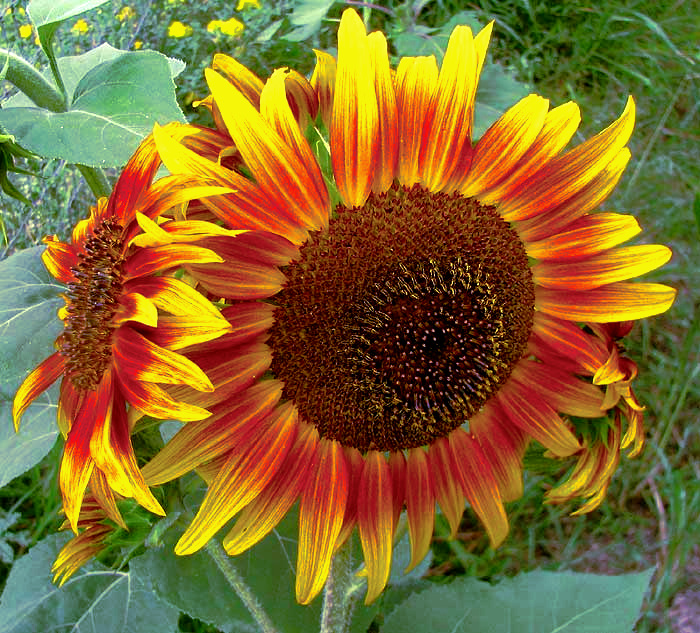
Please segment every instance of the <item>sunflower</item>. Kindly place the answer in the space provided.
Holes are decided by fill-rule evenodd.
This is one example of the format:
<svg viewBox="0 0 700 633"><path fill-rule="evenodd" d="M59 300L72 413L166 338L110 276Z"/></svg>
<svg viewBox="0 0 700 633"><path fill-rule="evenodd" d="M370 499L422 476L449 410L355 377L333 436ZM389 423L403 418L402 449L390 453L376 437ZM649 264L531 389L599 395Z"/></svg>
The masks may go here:
<svg viewBox="0 0 700 633"><path fill-rule="evenodd" d="M410 569L426 555L432 537L436 501L456 534L466 501L483 523L494 547L509 531L504 502L522 495L522 459L528 443L535 439L555 458L578 458L574 485L552 493L552 502L603 491L621 447L641 442L641 418L629 384L635 373L622 358L614 334L625 326L609 325L659 314L671 307L676 291L663 285L627 281L669 261L669 248L649 245L618 247L641 230L633 216L593 211L610 194L629 160L628 140L634 124L634 102L630 98L620 118L590 140L564 152L579 123L579 108L572 102L550 110L547 99L532 94L513 106L473 144L472 129L475 96L492 26L474 36L464 25L454 29L440 69L434 57L403 58L391 69L384 35L369 33L354 10L346 10L340 22L337 60L321 52L311 81L330 137L324 142L321 121L311 131L299 127L285 90L286 69L276 70L252 99L240 72L235 79L207 69L211 100L233 143L239 166L230 169L195 149L202 130L153 131L160 154L171 173L198 174L234 191L202 201L208 211L229 227L249 231L211 246L225 262L186 264L187 271L204 293L224 299L232 333L190 349L208 373L231 377L222 392L210 394L212 417L187 423L142 471L154 486L196 468L210 485L196 516L176 546L177 554L194 553L240 512L223 543L229 554L238 554L262 539L299 499L299 535L296 594L300 603L309 603L324 586L334 553L357 527L368 577L367 603L375 599L387 584L397 520L405 507L412 551ZM616 435L605 454L599 449L608 429ZM623 416L632 430L620 436Z"/></svg>
<svg viewBox="0 0 700 633"><path fill-rule="evenodd" d="M188 262L218 262L223 260L211 250L192 241L204 242L212 232L229 236L236 233L208 223L171 221L161 226L156 222L161 214L190 200L226 190L186 176L171 176L152 182L161 162L150 135L127 163L109 198L100 198L88 218L75 225L70 242L62 242L55 236L46 238L42 259L49 272L65 286L65 306L58 311L65 327L55 344L57 350L28 375L15 395L13 413L16 429L30 402L61 377L57 422L66 440L59 476L65 514L74 531L78 532L83 500L88 484L95 499L113 520L121 523L114 496L131 497L153 513L165 514L141 475L130 439L134 421L142 415L198 421L210 413L195 403L174 400L160 384L187 384L204 393L215 388L201 369L175 349L218 337L231 329L228 322L210 302L184 282L166 273Z"/></svg>

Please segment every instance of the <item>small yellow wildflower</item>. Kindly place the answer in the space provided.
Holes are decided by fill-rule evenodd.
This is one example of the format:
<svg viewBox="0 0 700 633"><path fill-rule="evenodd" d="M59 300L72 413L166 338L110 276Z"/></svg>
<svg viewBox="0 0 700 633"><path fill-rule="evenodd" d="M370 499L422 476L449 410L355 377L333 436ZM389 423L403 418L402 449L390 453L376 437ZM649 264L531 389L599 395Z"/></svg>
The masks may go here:
<svg viewBox="0 0 700 633"><path fill-rule="evenodd" d="M260 0L238 0L238 5L237 3L236 11L240 11L250 6L254 8L259 9L261 5Z"/></svg>
<svg viewBox="0 0 700 633"><path fill-rule="evenodd" d="M126 20L135 17L135 12L132 8L128 6L124 6L118 13L116 17L120 22L124 22Z"/></svg>
<svg viewBox="0 0 700 633"><path fill-rule="evenodd" d="M33 29L31 24L24 24L19 27L19 34L21 38L26 39L30 37L32 35Z"/></svg>
<svg viewBox="0 0 700 633"><path fill-rule="evenodd" d="M178 38L190 36L193 32L192 26L186 25L179 21L173 21L170 25L168 29L168 36Z"/></svg>
<svg viewBox="0 0 700 633"><path fill-rule="evenodd" d="M89 24L85 20L81 18L75 22L71 29L72 32L79 35L87 33L89 29Z"/></svg>
<svg viewBox="0 0 700 633"><path fill-rule="evenodd" d="M133 46L134 50L138 50L142 48L143 44L143 41L139 40L136 40L133 42Z"/></svg>
<svg viewBox="0 0 700 633"><path fill-rule="evenodd" d="M238 36L243 32L245 27L243 23L233 17L225 21L219 20L211 20L207 26L207 31L211 33L217 32L217 31L229 36L234 37Z"/></svg>
<svg viewBox="0 0 700 633"><path fill-rule="evenodd" d="M24 8L20 7L17 10L19 14L19 15L24 16L25 14L26 13Z"/></svg>

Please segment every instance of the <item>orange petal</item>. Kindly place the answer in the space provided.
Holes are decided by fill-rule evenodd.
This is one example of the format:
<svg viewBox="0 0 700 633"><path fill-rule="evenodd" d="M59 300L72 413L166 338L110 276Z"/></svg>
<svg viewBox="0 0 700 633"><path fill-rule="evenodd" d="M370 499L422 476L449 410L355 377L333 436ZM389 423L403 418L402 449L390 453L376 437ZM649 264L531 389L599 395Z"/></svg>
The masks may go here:
<svg viewBox="0 0 700 633"><path fill-rule="evenodd" d="M143 469L144 476L150 485L155 485L172 480L235 448L240 439L251 433L257 426L275 407L281 396L281 383L275 380L265 380L240 393L232 403L223 410L205 419L190 422L182 427Z"/></svg>
<svg viewBox="0 0 700 633"><path fill-rule="evenodd" d="M398 159L399 136L398 131L398 118L395 89L388 58L386 37L380 32L372 32L367 38L374 71L374 80L378 106L379 140L377 166L373 181L372 190L376 192L383 192L388 190L395 178Z"/></svg>
<svg viewBox="0 0 700 633"><path fill-rule="evenodd" d="M232 329L224 319L213 319L207 314L201 314L196 316L189 315L183 316L174 316L162 315L158 317L157 327L148 333L149 340L159 346L175 351L191 346L217 340Z"/></svg>
<svg viewBox="0 0 700 633"><path fill-rule="evenodd" d="M449 444L454 454L464 492L472 508L484 525L489 535L492 547L497 547L506 537L509 529L508 522L497 483L487 459L480 446L473 436L458 427L448 436Z"/></svg>
<svg viewBox="0 0 700 633"><path fill-rule="evenodd" d="M351 536L357 523L358 517L358 500L359 486L364 466L364 459L362 454L356 449L348 446L344 447L345 457L348 469L349 481L349 487L348 500L341 530L335 544L335 550L339 549Z"/></svg>
<svg viewBox="0 0 700 633"><path fill-rule="evenodd" d="M231 299L247 301L272 297L282 290L287 279L285 275L278 268L252 261L240 259L229 259L224 265L187 265L186 269L204 289L217 296Z"/></svg>
<svg viewBox="0 0 700 633"><path fill-rule="evenodd" d="M558 204L549 206L544 201L533 215L516 223L516 228L524 241L539 240L549 235L565 230L574 220L599 206L607 198L617 185L631 157L631 153L628 148L623 148L604 168L580 188L571 192L570 196ZM503 209L503 218L508 221L517 219L516 215L510 215Z"/></svg>
<svg viewBox="0 0 700 633"><path fill-rule="evenodd" d="M130 327L123 327L116 330L113 335L113 360L120 376L127 375L134 381L140 381L169 384L186 384L200 391L213 391L213 386L210 380L198 366L184 356L156 345Z"/></svg>
<svg viewBox="0 0 700 633"><path fill-rule="evenodd" d="M584 260L571 263L543 262L531 267L534 283L551 288L568 289L579 291L592 289L603 285L626 280L642 275L662 266L670 260L672 253L670 249L661 245L641 245L609 250Z"/></svg>
<svg viewBox="0 0 700 633"><path fill-rule="evenodd" d="M266 83L261 96L260 113L265 119L295 153L297 163L305 166L309 171L309 186L313 188L313 194L306 199L306 209L310 216L309 221L316 230L320 230L328 225L330 211L330 202L327 189L318 163L308 143L293 114L287 99L285 79L289 76L286 70L280 69L274 71Z"/></svg>
<svg viewBox="0 0 700 633"><path fill-rule="evenodd" d="M629 97L625 110L620 118L600 133L563 155L553 158L538 169L516 182L502 197L499 212L510 221L523 219L549 211L573 197L606 168L625 146L629 139L634 125L635 112L634 101Z"/></svg>
<svg viewBox="0 0 700 633"><path fill-rule="evenodd" d="M294 70L289 70L284 83L288 102L294 117L302 131L306 130L310 123L315 120L318 113L319 105L315 90L307 78Z"/></svg>
<svg viewBox="0 0 700 633"><path fill-rule="evenodd" d="M435 499L426 452L421 448L412 448L408 454L406 469L406 487L405 491L407 514L411 547L411 560L405 572L410 571L425 557L428 551L434 527Z"/></svg>
<svg viewBox="0 0 700 633"><path fill-rule="evenodd" d="M389 465L391 473L392 483L393 511L393 530L395 531L404 505L406 486L406 460L403 452L399 451L390 453L389 460Z"/></svg>
<svg viewBox="0 0 700 633"><path fill-rule="evenodd" d="M124 290L128 292L137 292L152 301L159 309L177 316L191 315L200 318L206 316L211 319L213 327L218 328L224 327L222 322L224 318L215 306L199 292L181 280L171 277L161 276L133 280L125 283Z"/></svg>
<svg viewBox="0 0 700 633"><path fill-rule="evenodd" d="M316 471L307 483L301 498L299 521L299 542L296 574L296 593L297 601L302 604L309 604L322 588L330 570L331 560L337 538L341 529L349 491L348 471L342 447L338 442L320 439L317 451L319 459Z"/></svg>
<svg viewBox="0 0 700 633"><path fill-rule="evenodd" d="M214 162L199 155L178 142L156 124L153 133L165 165L174 174L188 174L212 180L218 184L233 189L234 193L206 198L201 201L216 217L235 229L248 229L252 228L273 231L288 238L296 244L301 244L307 239L308 233L299 223L298 219L284 207L277 206L265 197L257 185L241 175L227 169Z"/></svg>
<svg viewBox="0 0 700 633"><path fill-rule="evenodd" d="M491 188L510 174L516 164L534 143L544 124L548 108L548 101L540 96L531 94L503 114L483 135L474 149L469 174L466 180L459 188L463 196L477 196L483 191Z"/></svg>
<svg viewBox="0 0 700 633"><path fill-rule="evenodd" d="M580 122L580 111L578 105L573 102L568 102L548 112L543 125L537 137L528 150L514 166L505 181L498 184L493 188L480 194L479 199L484 204L497 204L500 200L505 199L510 191L517 187L517 183L525 179L548 162L563 150L574 134Z"/></svg>
<svg viewBox="0 0 700 633"><path fill-rule="evenodd" d="M580 417L600 417L604 414L601 408L604 395L600 388L582 380L570 373L548 365L523 359L514 369L511 375L511 379L517 382L523 390L536 390L550 406L559 412Z"/></svg>
<svg viewBox="0 0 700 633"><path fill-rule="evenodd" d="M346 9L343 13L338 32L338 58L330 132L331 159L337 187L345 205L351 207L363 205L371 190L379 155L379 114L374 82L374 72L364 23L353 9Z"/></svg>
<svg viewBox="0 0 700 633"><path fill-rule="evenodd" d="M536 309L552 316L568 320L602 323L641 319L660 314L668 310L674 302L677 291L667 286L654 283L641 283L619 282L588 291L566 291L536 287Z"/></svg>
<svg viewBox="0 0 700 633"><path fill-rule="evenodd" d="M128 374L119 371L119 366L115 365L121 389L129 403L144 414L161 419L174 419L184 421L200 420L209 416L210 412L198 406L183 402L177 402L162 388L155 384L135 380Z"/></svg>
<svg viewBox="0 0 700 633"><path fill-rule="evenodd" d="M401 58L396 75L396 93L399 128L399 154L398 167L399 183L408 186L415 184L420 178L419 161L423 138L423 126L431 99L438 82L438 70L435 58L431 57Z"/></svg>
<svg viewBox="0 0 700 633"><path fill-rule="evenodd" d="M223 349L236 346L250 341L267 332L274 322L273 314L274 308L271 304L257 302L243 302L224 307L221 313L228 321L230 329L229 333L223 335L215 341L198 345L198 349L203 351L208 350L219 352Z"/></svg>
<svg viewBox="0 0 700 633"><path fill-rule="evenodd" d="M493 26L489 23L475 39L468 26L458 26L452 31L441 67L436 87L424 121L420 166L422 180L431 191L439 191L446 188L456 171L456 180L462 182L466 174L463 157L465 146L471 155L471 137L475 97L481 68Z"/></svg>
<svg viewBox="0 0 700 633"><path fill-rule="evenodd" d="M119 392L112 393L111 380L111 372L105 372L99 389L113 397L107 415L96 418L90 442L90 452L96 465L104 475L110 487L119 494L125 497L132 497L145 508L164 517L164 511L147 486L139 469L130 439L125 403Z"/></svg>
<svg viewBox="0 0 700 633"><path fill-rule="evenodd" d="M141 247L151 247L177 243L186 243L198 241L213 236L235 237L246 231L230 230L213 223L199 220L167 221L162 224L158 224L142 213L136 213L136 220L143 232L138 234L130 241L130 245Z"/></svg>
<svg viewBox="0 0 700 633"><path fill-rule="evenodd" d="M258 542L271 531L287 513L301 493L306 483L309 471L316 469L316 455L319 438L315 427L304 424L297 437L294 445L287 455L286 460L275 474L266 487L242 512L232 529L224 539L224 546L227 552L232 555L239 554Z"/></svg>
<svg viewBox="0 0 700 633"><path fill-rule="evenodd" d="M187 244L169 244L161 246L139 249L128 258L123 267L124 276L126 280L149 275L172 268L180 267L183 263L203 263L222 262L223 260L218 254L209 249Z"/></svg>
<svg viewBox="0 0 700 633"><path fill-rule="evenodd" d="M314 49L316 57L316 64L310 82L317 95L321 116L326 128L330 128L331 115L332 111L337 68L336 61L334 57L326 52Z"/></svg>
<svg viewBox="0 0 700 633"><path fill-rule="evenodd" d="M529 389L525 389L515 381L509 380L498 393L497 397L501 408L506 414L512 423L539 442L557 456L564 457L571 455L580 449L580 445L576 437L553 408L536 393Z"/></svg>
<svg viewBox="0 0 700 633"><path fill-rule="evenodd" d="M42 393L47 389L63 374L65 366L65 361L63 356L56 352L40 363L24 380L16 392L13 403L13 416L15 431L19 431L20 421L22 416L31 403Z"/></svg>
<svg viewBox="0 0 700 633"><path fill-rule="evenodd" d="M465 506L465 501L461 486L458 482L459 477L455 458L450 449L446 438L439 438L429 447L428 454L429 467L433 478L433 484L437 500L443 513L447 519L451 530L450 538L455 538L457 533Z"/></svg>
<svg viewBox="0 0 700 633"><path fill-rule="evenodd" d="M469 420L469 429L479 443L496 479L501 497L505 501L512 501L520 498L523 493L523 460L529 439L525 433L511 423L495 398L485 404L483 409Z"/></svg>
<svg viewBox="0 0 700 633"><path fill-rule="evenodd" d="M271 413L268 418L259 422L257 432L249 441L234 448L228 460L211 483L196 515L176 545L175 553L179 555L191 554L202 548L226 522L252 501L267 485L282 464L294 441L297 427L297 411L291 403L286 403Z"/></svg>
<svg viewBox="0 0 700 633"><path fill-rule="evenodd" d="M358 528L368 575L368 586L365 604L370 604L380 595L387 583L391 565L393 534L392 482L389 466L382 452L370 451L364 457L365 462L360 481L358 496Z"/></svg>
<svg viewBox="0 0 700 633"><path fill-rule="evenodd" d="M84 392L84 401L74 420L65 445L59 473L59 482L63 499L63 507L67 518L74 532L78 532L79 515L86 489L95 465L90 450L90 443L93 432L95 421L111 415L112 399L112 393L99 387L94 390Z"/></svg>
<svg viewBox="0 0 700 633"><path fill-rule="evenodd" d="M212 68L233 84L250 102L258 110L260 103L260 98L264 85L261 79L246 67L234 58L217 52L213 57Z"/></svg>
<svg viewBox="0 0 700 633"><path fill-rule="evenodd" d="M582 216L567 226L563 232L554 234L537 241L524 242L528 256L543 260L581 259L607 250L625 242L641 232L641 227L633 216L614 213L597 213Z"/></svg>
<svg viewBox="0 0 700 633"><path fill-rule="evenodd" d="M77 266L78 262L76 250L76 246L60 241L56 235L44 237L42 241L46 246L46 250L41 254L42 261L50 274L55 278L65 284L73 280L73 274L71 268Z"/></svg>
<svg viewBox="0 0 700 633"><path fill-rule="evenodd" d="M112 318L112 325L120 325L130 321L138 322L151 327L156 327L158 323L158 312L156 306L148 299L142 295L136 292L127 292L120 296L116 312Z"/></svg>
<svg viewBox="0 0 700 633"><path fill-rule="evenodd" d="M110 487L104 474L98 469L93 469L92 476L89 485L90 489L98 504L99 508L98 512L103 513L123 529L128 530L128 528L117 505L117 501L114 493ZM85 501L81 513L81 522L85 511Z"/></svg>
<svg viewBox="0 0 700 633"><path fill-rule="evenodd" d="M310 229L319 229L315 219L328 213L328 199L318 195L323 188L319 182L320 172L315 160L307 164L300 161L297 154L235 87L214 71L206 68L205 73L209 86L220 109L228 130L247 167L267 198L275 208L282 209L301 226ZM277 108L288 107L282 81L282 94L273 95L283 101Z"/></svg>

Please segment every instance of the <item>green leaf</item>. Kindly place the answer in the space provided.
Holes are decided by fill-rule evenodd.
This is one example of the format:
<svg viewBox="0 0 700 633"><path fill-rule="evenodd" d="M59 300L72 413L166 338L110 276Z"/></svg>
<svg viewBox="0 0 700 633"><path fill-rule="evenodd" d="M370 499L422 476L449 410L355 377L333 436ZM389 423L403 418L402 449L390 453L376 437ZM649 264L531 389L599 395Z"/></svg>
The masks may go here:
<svg viewBox="0 0 700 633"><path fill-rule="evenodd" d="M617 576L536 571L505 580L495 586L470 578L461 578L449 584L436 586L412 596L394 610L386 619L380 633L428 633L449 631L453 633L491 633L495 631L536 631L540 633L631 633L639 614L643 598L653 573L652 569L640 573Z"/></svg>
<svg viewBox="0 0 700 633"><path fill-rule="evenodd" d="M53 388L38 398L26 411L18 434L14 430L11 412L15 392L30 370L53 352L53 342L63 329L56 312L64 303L59 294L64 290L47 272L40 258L43 247L36 247L19 252L0 262L0 486L34 466L49 452L57 437L56 418L57 388Z"/></svg>
<svg viewBox="0 0 700 633"><path fill-rule="evenodd" d="M282 37L291 41L303 41L319 31L322 21L326 16L328 11L336 0L301 0L295 4L294 10L290 18L291 23L298 27Z"/></svg>
<svg viewBox="0 0 700 633"><path fill-rule="evenodd" d="M28 5L27 9L30 15L32 21L41 35L41 29L61 22L67 19L88 11L106 3L108 0L32 0Z"/></svg>
<svg viewBox="0 0 700 633"><path fill-rule="evenodd" d="M177 64L173 61L173 70L167 57L154 51L120 52L116 55L101 47L82 56L64 61L68 81L73 85L69 111L56 113L33 107L10 107L0 110L0 123L23 147L45 157L60 158L74 163L97 167L118 167L125 164L143 138L150 132L156 122L163 124L176 120L185 121L177 104L171 74L177 70ZM107 57L100 64L92 65L100 56Z"/></svg>
<svg viewBox="0 0 700 633"><path fill-rule="evenodd" d="M141 633L153 631L160 633L177 633L178 611L161 601L144 581L132 572L114 572L97 563L81 568L61 589L52 583L50 569L61 547L68 540L69 534L58 534L42 541L13 565L0 604L0 633L36 633L40 631L79 631L83 633Z"/></svg>
<svg viewBox="0 0 700 633"><path fill-rule="evenodd" d="M148 578L161 599L182 611L224 631L248 631L257 629L251 616L206 551L202 551L190 556L178 557L173 552L174 543L181 533L173 530L165 536L166 549L152 550L130 562L132 573L144 579ZM296 516L292 513L282 521L275 531L247 552L230 559L279 630L288 633L307 633L318 629L321 601L318 597L310 607L296 604L294 586L294 570L298 527Z"/></svg>
<svg viewBox="0 0 700 633"><path fill-rule="evenodd" d="M496 121L506 110L528 94L530 90L528 86L520 82L512 75L507 72L498 64L487 62L484 66L479 83L476 98L474 129L473 134L474 139L480 138L490 125Z"/></svg>

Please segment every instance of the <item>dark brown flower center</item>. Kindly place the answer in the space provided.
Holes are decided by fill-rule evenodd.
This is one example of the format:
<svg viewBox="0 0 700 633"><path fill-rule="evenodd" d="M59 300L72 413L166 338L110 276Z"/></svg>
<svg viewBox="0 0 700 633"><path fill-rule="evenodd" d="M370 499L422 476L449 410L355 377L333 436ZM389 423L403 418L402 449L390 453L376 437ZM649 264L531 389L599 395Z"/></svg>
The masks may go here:
<svg viewBox="0 0 700 633"><path fill-rule="evenodd" d="M108 218L94 229L93 235L83 243L83 252L78 254L79 264L71 270L75 281L69 282L65 293L67 300L67 316L64 323L64 331L60 340L60 352L66 359L66 372L74 386L79 389L91 390L96 388L111 360L111 341L114 327L111 322L117 308L122 288L123 240L123 228L116 218Z"/></svg>
<svg viewBox="0 0 700 633"><path fill-rule="evenodd" d="M509 377L514 365L524 354L533 322L534 288L524 247L515 231L492 208L458 194L430 193L419 185L409 188L395 185L385 194L372 194L362 209L339 208L327 231L315 234L302 248L300 259L283 269L289 281L276 298L275 320L269 343L273 351L272 371L284 382L285 396L294 401L304 418L318 427L320 435L362 450L394 451L428 444L468 421Z"/></svg>

